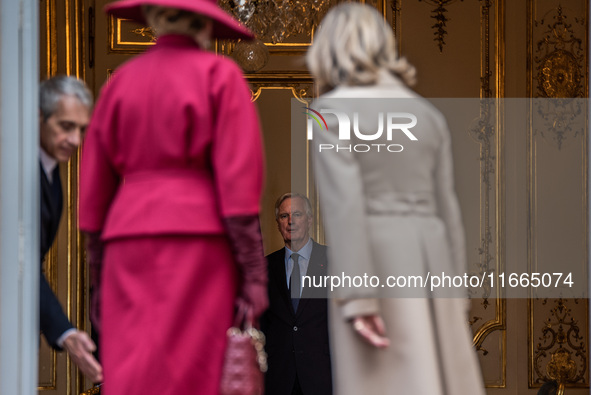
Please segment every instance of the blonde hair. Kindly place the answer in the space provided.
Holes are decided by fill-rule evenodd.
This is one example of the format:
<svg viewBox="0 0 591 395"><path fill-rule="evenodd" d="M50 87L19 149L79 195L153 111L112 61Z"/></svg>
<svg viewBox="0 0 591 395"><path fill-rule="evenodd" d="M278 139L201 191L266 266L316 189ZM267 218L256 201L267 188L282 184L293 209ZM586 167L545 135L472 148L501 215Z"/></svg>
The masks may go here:
<svg viewBox="0 0 591 395"><path fill-rule="evenodd" d="M373 7L358 3L345 3L332 8L324 18L317 33L314 37L314 42L307 54L306 61L309 69L319 85L320 92L324 93L340 85L371 85L377 82L380 70L386 70L402 79L409 86L414 85L416 69L404 59L397 56L393 31L385 22L383 16Z"/></svg>

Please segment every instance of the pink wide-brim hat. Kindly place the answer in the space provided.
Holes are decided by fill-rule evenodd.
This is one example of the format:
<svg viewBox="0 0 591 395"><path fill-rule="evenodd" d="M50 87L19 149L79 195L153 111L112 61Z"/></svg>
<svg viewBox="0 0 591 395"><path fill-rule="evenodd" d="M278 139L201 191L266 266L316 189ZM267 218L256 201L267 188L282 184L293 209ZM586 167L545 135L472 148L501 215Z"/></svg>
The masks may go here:
<svg viewBox="0 0 591 395"><path fill-rule="evenodd" d="M214 22L213 31L213 37L219 39L244 39L249 40L254 38L254 34L230 15L220 8L217 4L216 0L120 0L109 4L105 7L105 11L119 18L130 19L136 22L146 25L146 21L141 8L144 5L150 5L166 7L189 11L211 18Z"/></svg>

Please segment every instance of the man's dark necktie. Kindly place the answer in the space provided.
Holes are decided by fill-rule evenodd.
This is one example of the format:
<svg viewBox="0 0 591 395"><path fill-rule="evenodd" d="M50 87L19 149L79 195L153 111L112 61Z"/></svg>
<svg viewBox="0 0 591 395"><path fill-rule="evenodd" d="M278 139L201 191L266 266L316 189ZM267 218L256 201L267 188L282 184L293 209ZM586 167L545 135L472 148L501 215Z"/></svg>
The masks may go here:
<svg viewBox="0 0 591 395"><path fill-rule="evenodd" d="M292 273L290 279L290 291L292 304L294 312L294 314L297 310L300 298L301 279L299 263L299 259L300 255L294 252L291 256L294 262Z"/></svg>

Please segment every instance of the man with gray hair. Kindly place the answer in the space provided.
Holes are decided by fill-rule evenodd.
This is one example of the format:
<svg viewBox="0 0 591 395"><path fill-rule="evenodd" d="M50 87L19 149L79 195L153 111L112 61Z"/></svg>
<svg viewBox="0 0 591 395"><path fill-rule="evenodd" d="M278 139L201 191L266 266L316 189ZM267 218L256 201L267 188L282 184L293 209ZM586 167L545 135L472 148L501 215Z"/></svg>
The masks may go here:
<svg viewBox="0 0 591 395"><path fill-rule="evenodd" d="M317 277L325 276L327 268L327 248L313 241L308 233L313 221L313 214L311 204L306 196L296 193L286 193L276 201L275 212L278 228L284 240L285 247L267 256L269 279L268 284L269 308L261 319L261 327L266 337L266 350L268 354L268 370L265 377L265 393L276 395L330 395L332 391L331 368L327 321L327 303L325 294L309 287L303 287L302 276Z"/></svg>
<svg viewBox="0 0 591 395"><path fill-rule="evenodd" d="M41 213L40 236L40 254L42 261L54 241L58 228L62 212L63 198L59 169L59 162L67 162L79 147L90 118L93 100L90 92L83 82L73 77L58 76L40 83L40 151ZM51 346L57 350L65 349L72 360L85 375L94 382L102 382L102 368L91 353L97 348L87 334L74 328L64 313L56 296L51 289L43 273L40 275L40 329Z"/></svg>

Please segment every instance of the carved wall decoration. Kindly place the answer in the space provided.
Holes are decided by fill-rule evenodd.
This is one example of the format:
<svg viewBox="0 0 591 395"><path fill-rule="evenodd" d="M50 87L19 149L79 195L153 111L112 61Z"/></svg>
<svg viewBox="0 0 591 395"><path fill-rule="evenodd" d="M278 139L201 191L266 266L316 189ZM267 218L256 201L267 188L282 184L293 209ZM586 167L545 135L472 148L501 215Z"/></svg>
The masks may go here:
<svg viewBox="0 0 591 395"><path fill-rule="evenodd" d="M568 136L575 137L585 135L585 122L581 117L587 116L584 106L585 103L579 100L561 99L548 100L547 99L533 101L536 113L534 120L534 134L539 134L548 142L561 150L563 144L566 140Z"/></svg>
<svg viewBox="0 0 591 395"><path fill-rule="evenodd" d="M496 108L491 100L484 98L481 102L481 113L480 118L474 121L474 124L469 131L470 135L481 147L481 153L479 158L481 171L481 185L484 209L483 212L483 235L480 246L478 248L478 253L481 259L477 265L479 269L477 273L480 276L484 275L485 280L482 287L482 294L473 296L481 298L481 304L485 310L488 308L493 284L491 284L489 274L496 271L495 263L493 232L490 212L489 208L491 204L491 194L495 180L495 154L496 126L494 120ZM472 317L472 321L477 322L476 317Z"/></svg>
<svg viewBox="0 0 591 395"><path fill-rule="evenodd" d="M493 5L493 0L479 0L481 5L481 40L483 48L481 52L481 79L480 77L481 85L481 91L480 98L493 98L493 84L490 79L493 75L490 64L491 53L490 38L490 12ZM497 39L497 43L499 43L499 36L501 32L496 31ZM497 97L502 97L501 92L497 92ZM497 56L495 56L495 61L499 60ZM499 5L497 2L497 11ZM500 10L502 12L503 8L502 6Z"/></svg>
<svg viewBox="0 0 591 395"><path fill-rule="evenodd" d="M555 97L562 98L579 96L580 95L576 92L580 90L580 80L581 78L576 58L571 53L561 50L557 50L539 60L540 66L538 77L538 89L547 97Z"/></svg>
<svg viewBox="0 0 591 395"><path fill-rule="evenodd" d="M429 4L437 7L430 12L434 15L430 16L435 20L435 24L431 26L435 31L433 36L435 36L434 41L436 42L441 54L443 51L443 47L445 44L445 37L447 34L446 27L449 20L446 15L447 9L446 7L456 2L458 0L417 0L420 2L424 1Z"/></svg>
<svg viewBox="0 0 591 395"><path fill-rule="evenodd" d="M580 28L584 28L584 21L577 18L574 19L574 24L569 22L569 18L560 4L556 9L550 10L539 22L534 20L534 27L540 28L545 27L541 37L536 43L536 54L534 58L536 70L535 74L537 79L536 96L543 98L568 98L583 97L584 63L583 40L576 35L585 33ZM581 130L573 130L573 121L582 113L581 105L567 101L558 100L550 102L538 102L537 112L544 121L541 134L547 141L554 145L560 150L569 135L575 137L585 131Z"/></svg>
<svg viewBox="0 0 591 395"><path fill-rule="evenodd" d="M565 299L554 299L554 305L550 311L550 317L546 320L537 341L533 356L534 368L537 378L533 381L537 384L555 379L562 388L567 384L584 383L587 367L587 357L586 340L579 324L579 320L575 318ZM547 306L548 300L542 300L542 305ZM572 303L579 304L579 300L573 299Z"/></svg>
<svg viewBox="0 0 591 395"><path fill-rule="evenodd" d="M145 37L149 39L153 42L155 42L157 37L155 32L152 28L148 27L141 27L143 28L139 28L131 30L131 32L138 35L142 37Z"/></svg>
<svg viewBox="0 0 591 395"><path fill-rule="evenodd" d="M263 68L268 62L270 57L269 50L262 41L258 40L252 41L242 41L236 45L231 55L240 66L245 73L253 73Z"/></svg>
<svg viewBox="0 0 591 395"><path fill-rule="evenodd" d="M552 12L552 23L548 23L543 36L536 44L536 54L534 58L537 69L537 96L541 97L556 98L583 97L582 75L581 71L584 67L584 57L582 39L576 36L572 23L568 23L569 17L563 13L563 8L559 5L557 9L551 11L539 21L534 21L535 27L546 25L547 19ZM575 18L575 23L584 28L584 20Z"/></svg>
<svg viewBox="0 0 591 395"><path fill-rule="evenodd" d="M481 169L481 183L484 210L483 217L483 235L478 252L481 259L478 265L479 269L478 275L486 274L481 297L481 303L484 309L488 308L492 285L487 274L495 271L495 261L492 247L493 243L491 217L489 208L491 204L491 193L494 181L495 165L495 155L494 151L496 136L495 113L497 109L492 101L487 99L493 98L491 79L492 73L490 69L490 9L492 5L491 0L483 0L481 4L482 15L481 22L482 67L480 80L481 84L480 90L482 99L480 110L480 117L469 131L471 137L481 145L480 165ZM478 321L477 317L473 317L470 321L474 323ZM477 343L477 348L480 349L481 345Z"/></svg>
<svg viewBox="0 0 591 395"><path fill-rule="evenodd" d="M391 11L392 19L391 25L395 35L396 41L396 50L398 55L401 56L401 36L400 27L398 23L402 9L400 3L401 0L392 0L390 7Z"/></svg>

